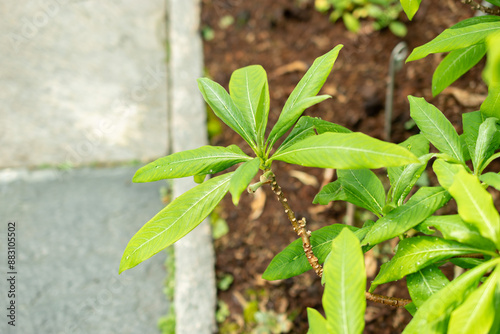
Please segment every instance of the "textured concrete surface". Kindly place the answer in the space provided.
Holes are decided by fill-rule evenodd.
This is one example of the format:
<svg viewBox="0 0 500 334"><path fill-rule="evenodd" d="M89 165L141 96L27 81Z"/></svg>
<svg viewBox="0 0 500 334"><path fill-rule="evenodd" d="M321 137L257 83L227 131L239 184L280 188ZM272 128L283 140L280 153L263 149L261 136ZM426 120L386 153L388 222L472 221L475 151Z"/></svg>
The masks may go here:
<svg viewBox="0 0 500 334"><path fill-rule="evenodd" d="M206 118L205 107L203 100L197 86L196 79L203 76L202 44L199 32L200 5L198 0L187 0L183 1L169 1L169 41L170 45L169 70L170 85L169 90L171 133L173 151L179 151L196 148L207 144ZM175 306L176 310L176 334L209 334L215 332L216 289L214 267L214 253L209 222L205 221L185 237L175 244L176 268ZM180 195L195 185L191 177L174 181L174 196Z"/></svg>
<svg viewBox="0 0 500 334"><path fill-rule="evenodd" d="M4 170L0 172L0 236L1 244L5 246L7 221L15 221L17 238L17 324L15 328L8 325L3 311L0 326L0 333L38 334L43 333L60 334L91 333L95 334L158 333L157 320L166 313L168 306L162 290L166 275L164 268L165 253L157 255L133 269L118 275L118 268L122 252L133 234L162 207L159 195L159 188L164 182L145 184L131 184L131 178L137 167L121 167L101 170L84 169L64 173L48 170L29 172ZM5 252L1 254L2 279L0 287L2 306L4 310L6 287L5 270L7 266Z"/></svg>
<svg viewBox="0 0 500 334"><path fill-rule="evenodd" d="M125 0L92 1L80 0L31 0L22 2L0 1L0 13L9 13L0 20L0 139L0 167L13 167L68 164L75 166L96 162L119 162L137 159L146 160L167 154L166 41L166 0L139 1Z"/></svg>

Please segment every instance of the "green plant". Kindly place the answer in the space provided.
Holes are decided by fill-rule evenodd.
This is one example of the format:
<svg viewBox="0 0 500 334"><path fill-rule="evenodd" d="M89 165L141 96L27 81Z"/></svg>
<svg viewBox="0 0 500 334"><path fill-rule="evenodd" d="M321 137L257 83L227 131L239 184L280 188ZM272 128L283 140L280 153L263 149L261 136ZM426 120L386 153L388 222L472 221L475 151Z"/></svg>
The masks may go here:
<svg viewBox="0 0 500 334"><path fill-rule="evenodd" d="M407 32L407 27L401 22L397 20L402 10L401 5L398 0L315 0L315 8L319 11L325 13L331 10L330 19L334 23L341 17L347 29L355 33L359 32L361 25L360 20L370 18L374 20L373 27L376 31L388 27L394 35L401 37L405 36Z"/></svg>
<svg viewBox="0 0 500 334"><path fill-rule="evenodd" d="M500 329L500 216L487 189L489 185L500 190L500 174L485 171L500 154L496 152L500 146L500 39L498 21L490 17L468 19L442 33L440 37L413 51L409 59L414 60L432 53L458 50L483 42L489 56L484 75L490 91L480 110L463 114L463 134L459 135L452 124L438 109L421 98L409 96L411 117L421 131L398 145L381 141L320 119L302 116L305 109L329 97L317 94L331 71L341 46L316 59L288 99L277 122L267 136L265 132L269 110L269 94L266 73L261 66L250 66L235 71L230 79L229 92L206 77L198 81L203 96L218 117L241 136L248 144L256 156L248 156L237 146L220 147L206 146L193 150L175 153L140 168L134 177L135 183L192 176L202 183L177 198L142 227L127 245L120 264L120 272L130 269L178 240L195 228L216 206L229 191L236 206L244 189L254 190L270 184L299 238L277 255L262 275L266 280L285 279L313 269L326 285L323 300L326 318L313 309L308 310L311 333L362 333L364 326L363 316L367 299L389 305L405 307L414 317L403 333L498 333ZM372 212L377 220L367 220L361 228L334 224L312 232L307 230L305 218L297 219L276 178L272 165L275 160L304 166L337 169L337 180L325 186L314 199L314 203L325 204L335 200L346 201ZM392 259L382 265L369 290L365 291L366 279L362 254L376 245L394 238L399 241ZM405 278L412 301L373 294L377 286L395 281ZM440 186L425 186L412 191L431 160ZM450 282L439 268L448 261L468 270ZM456 202L458 214L439 215L435 213L452 199ZM387 192L378 176L369 169L386 168L390 186ZM203 182L207 174L219 173L239 163L243 163L233 172L225 173ZM402 1L410 18L418 1ZM290 128L290 133L278 147L273 147ZM250 184L259 171L263 171L259 182Z"/></svg>

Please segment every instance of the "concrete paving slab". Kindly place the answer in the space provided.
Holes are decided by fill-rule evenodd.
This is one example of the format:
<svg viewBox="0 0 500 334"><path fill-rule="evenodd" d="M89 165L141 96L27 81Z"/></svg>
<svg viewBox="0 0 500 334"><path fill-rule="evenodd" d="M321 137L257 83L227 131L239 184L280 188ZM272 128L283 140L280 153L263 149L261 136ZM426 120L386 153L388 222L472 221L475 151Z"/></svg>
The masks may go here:
<svg viewBox="0 0 500 334"><path fill-rule="evenodd" d="M167 123L166 20L166 0L137 1L131 0L86 1L81 0L31 0L20 2L0 1L0 13L9 13L0 20L0 137L0 168L48 165L55 166L66 163L78 166L96 162L120 162L134 160L150 160L166 154L168 149Z"/></svg>
<svg viewBox="0 0 500 334"><path fill-rule="evenodd" d="M166 183L131 184L131 179L137 167L119 167L106 169L83 169L66 172L47 170L31 172L24 170L0 170L0 237L2 248L1 261L2 278L0 285L2 315L0 323L0 333L33 334L63 334L158 333L157 321L168 309L166 298L162 292L166 275L164 267L165 253L160 253L133 269L118 275L118 269L122 253L130 239L140 227L163 207L158 189ZM16 327L8 326L6 317L7 263L5 247L8 222L16 222L17 257L16 262Z"/></svg>

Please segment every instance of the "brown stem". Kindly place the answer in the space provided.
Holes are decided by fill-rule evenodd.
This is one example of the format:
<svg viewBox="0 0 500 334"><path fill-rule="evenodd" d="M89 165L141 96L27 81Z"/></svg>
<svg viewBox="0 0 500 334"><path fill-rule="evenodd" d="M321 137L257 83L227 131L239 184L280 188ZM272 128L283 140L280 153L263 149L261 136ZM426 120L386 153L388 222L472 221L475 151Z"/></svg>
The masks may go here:
<svg viewBox="0 0 500 334"><path fill-rule="evenodd" d="M472 9L484 12L485 13L495 15L500 15L500 8L492 8L484 6L480 4L473 0L461 0L461 2L467 5L470 5Z"/></svg>
<svg viewBox="0 0 500 334"><path fill-rule="evenodd" d="M269 182L265 182L265 180L261 180L262 183L271 183L271 188L276 195L279 201L282 205L288 218L292 225L293 229L302 240L303 246L304 251L309 262L311 266L315 271L318 276L321 277L323 272L323 269L319 262L318 258L314 255L310 241L311 231L306 230L306 222L305 218L297 220L294 213L290 207L286 198L280 186L277 184L275 176L273 172L269 170L265 174Z"/></svg>
<svg viewBox="0 0 500 334"><path fill-rule="evenodd" d="M484 258L483 254L466 254L462 255L458 255L453 257L454 258L471 258L484 259Z"/></svg>
<svg viewBox="0 0 500 334"><path fill-rule="evenodd" d="M408 304L412 302L412 300L393 297L386 296L375 294L373 294L369 292L365 292L365 295L366 299L375 302L396 307L403 308Z"/></svg>

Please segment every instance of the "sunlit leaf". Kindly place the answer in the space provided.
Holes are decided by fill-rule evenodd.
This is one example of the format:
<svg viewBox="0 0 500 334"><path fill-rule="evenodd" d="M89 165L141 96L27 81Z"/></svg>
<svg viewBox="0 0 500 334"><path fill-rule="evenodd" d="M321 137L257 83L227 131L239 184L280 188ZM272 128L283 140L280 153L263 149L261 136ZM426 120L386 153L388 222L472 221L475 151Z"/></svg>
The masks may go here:
<svg viewBox="0 0 500 334"><path fill-rule="evenodd" d="M397 145L384 142L360 133L324 133L319 135L306 138L299 142L272 156L270 160L279 160L304 166L314 167L344 169L376 168L394 166L400 166L411 163L419 163L417 157L407 150Z"/></svg>
<svg viewBox="0 0 500 334"><path fill-rule="evenodd" d="M325 311L327 322L332 333L342 333L349 334L362 333L364 328L364 314L366 306L365 292L366 282L366 278L363 253L362 253L358 238L352 232L347 229L343 229L338 236L333 240L332 245L331 253L326 262L324 267L325 289L322 300Z"/></svg>
<svg viewBox="0 0 500 334"><path fill-rule="evenodd" d="M178 178L190 176L212 174L222 171L240 162L251 160L252 158L246 155L240 148L235 145L231 145L227 147L213 146L204 146L196 149L179 152L158 159L139 169L135 174L133 178L133 182L150 182L165 179Z"/></svg>
<svg viewBox="0 0 500 334"><path fill-rule="evenodd" d="M450 196L446 190L440 187L422 187L404 204L394 209L386 215L378 220L362 242L363 245L369 244L374 245L402 234L418 224L433 214L438 209L449 201Z"/></svg>
<svg viewBox="0 0 500 334"><path fill-rule="evenodd" d="M500 216L493 203L492 197L481 185L477 177L468 173L463 168L455 175L453 183L449 189L450 194L452 195L457 203L459 216L465 221L477 227L481 235L493 241L497 246L500 245L499 241L500 221Z"/></svg>
<svg viewBox="0 0 500 334"><path fill-rule="evenodd" d="M480 111L470 112L462 114L462 118L464 137L468 149L472 160L475 156L475 152L477 139L479 133L479 129L480 125L484 122L486 118L484 116Z"/></svg>
<svg viewBox="0 0 500 334"><path fill-rule="evenodd" d="M246 190L249 184L255 176L259 169L260 161L259 157L254 159L246 162L240 166L238 168L234 173L231 179L229 187L229 192L231 193L233 202L236 206L239 202L240 196L244 190Z"/></svg>
<svg viewBox="0 0 500 334"><path fill-rule="evenodd" d="M264 133L266 127L269 109L269 96L267 80L267 75L264 69L259 65L253 65L234 70L229 83L229 87L230 95L235 104L242 113L245 114L245 119L250 119L251 123L252 131L258 134L258 143L263 145Z"/></svg>
<svg viewBox="0 0 500 334"><path fill-rule="evenodd" d="M482 174L480 177L480 179L483 183L484 182L490 186L494 187L495 189L500 190L500 174L491 172L487 172L489 173Z"/></svg>
<svg viewBox="0 0 500 334"><path fill-rule="evenodd" d="M451 313L448 330L449 333L464 334L472 333L477 334L487 334L489 331L494 321L495 315L495 292L500 280L500 268L497 267L495 270L479 288L470 293L465 302Z"/></svg>
<svg viewBox="0 0 500 334"><path fill-rule="evenodd" d="M480 126L476 144L475 152L474 156L472 160L474 168L474 170L477 170L477 174L481 174L485 166L484 163L490 158L500 145L500 132L498 129L497 123L498 119L493 117L489 117Z"/></svg>
<svg viewBox="0 0 500 334"><path fill-rule="evenodd" d="M491 250L495 250L495 245L490 240L483 237L475 226L465 222L461 219L459 215L442 215L440 216L431 216L417 226L415 228L424 233L431 234L436 232L429 227L433 227L441 232L444 238L448 240L453 240L476 247Z"/></svg>
<svg viewBox="0 0 500 334"><path fill-rule="evenodd" d="M132 238L129 242L123 254L120 265L119 271L120 273L137 265L169 246L187 234L197 226L212 212L215 207L222 199L227 192L229 187L229 182L233 173L228 173L209 180L189 190L174 200L143 226Z"/></svg>
<svg viewBox="0 0 500 334"><path fill-rule="evenodd" d="M446 52L465 48L485 41L486 37L500 30L500 22L497 20L491 20L487 17L483 19L479 18L474 22L478 22L481 20L486 23L478 23L461 27L452 27L445 30L433 40L413 50L413 51L408 58L407 61L414 61L425 57L430 54L435 53Z"/></svg>
<svg viewBox="0 0 500 334"><path fill-rule="evenodd" d="M398 280L409 274L414 273L438 261L446 259L454 256L475 253L488 253L487 251L453 241L436 237L421 236L404 239L399 243L397 251L394 257L388 262L382 265L379 273L373 282L370 288L371 293L378 285L393 281Z"/></svg>
<svg viewBox="0 0 500 334"><path fill-rule="evenodd" d="M448 323L451 312L459 306L476 287L482 276L492 267L499 263L499 258L489 261L463 274L430 297L418 310L414 317L402 333L405 334L430 334L453 333L448 331Z"/></svg>
<svg viewBox="0 0 500 334"><path fill-rule="evenodd" d="M230 96L222 86L215 82L207 78L200 78L197 80L199 89L205 100L219 118L242 137L250 146L255 151L257 150L256 143L257 135L255 128L252 124L255 124L255 119L253 119L249 113L242 113L235 104Z"/></svg>
<svg viewBox="0 0 500 334"><path fill-rule="evenodd" d="M407 276L406 279L408 290L412 300L418 308L430 297L450 282L447 278L436 265L432 265Z"/></svg>
<svg viewBox="0 0 500 334"><path fill-rule="evenodd" d="M328 334L329 332L327 326L327 322L325 318L316 310L308 307L307 310L309 326L308 334Z"/></svg>
<svg viewBox="0 0 500 334"><path fill-rule="evenodd" d="M437 95L468 71L482 59L486 53L486 47L484 43L481 43L472 45L463 49L455 50L449 53L441 62L434 72L432 79L432 92L433 96Z"/></svg>
<svg viewBox="0 0 500 334"><path fill-rule="evenodd" d="M271 132L267 140L270 149L273 146L277 139L287 132L293 125L301 115L304 110L308 106L304 104L303 100L316 96L329 75L340 50L343 46L339 45L324 55L316 59L290 95L285 104L278 120Z"/></svg>
<svg viewBox="0 0 500 334"><path fill-rule="evenodd" d="M448 119L434 106L426 102L424 98L417 98L412 96L408 96L410 104L410 110L411 116L425 137L438 149L443 153L445 153L457 161L464 162L464 156L460 139L455 129Z"/></svg>
<svg viewBox="0 0 500 334"><path fill-rule="evenodd" d="M418 10L421 2L421 0L401 0L401 4L410 22Z"/></svg>

